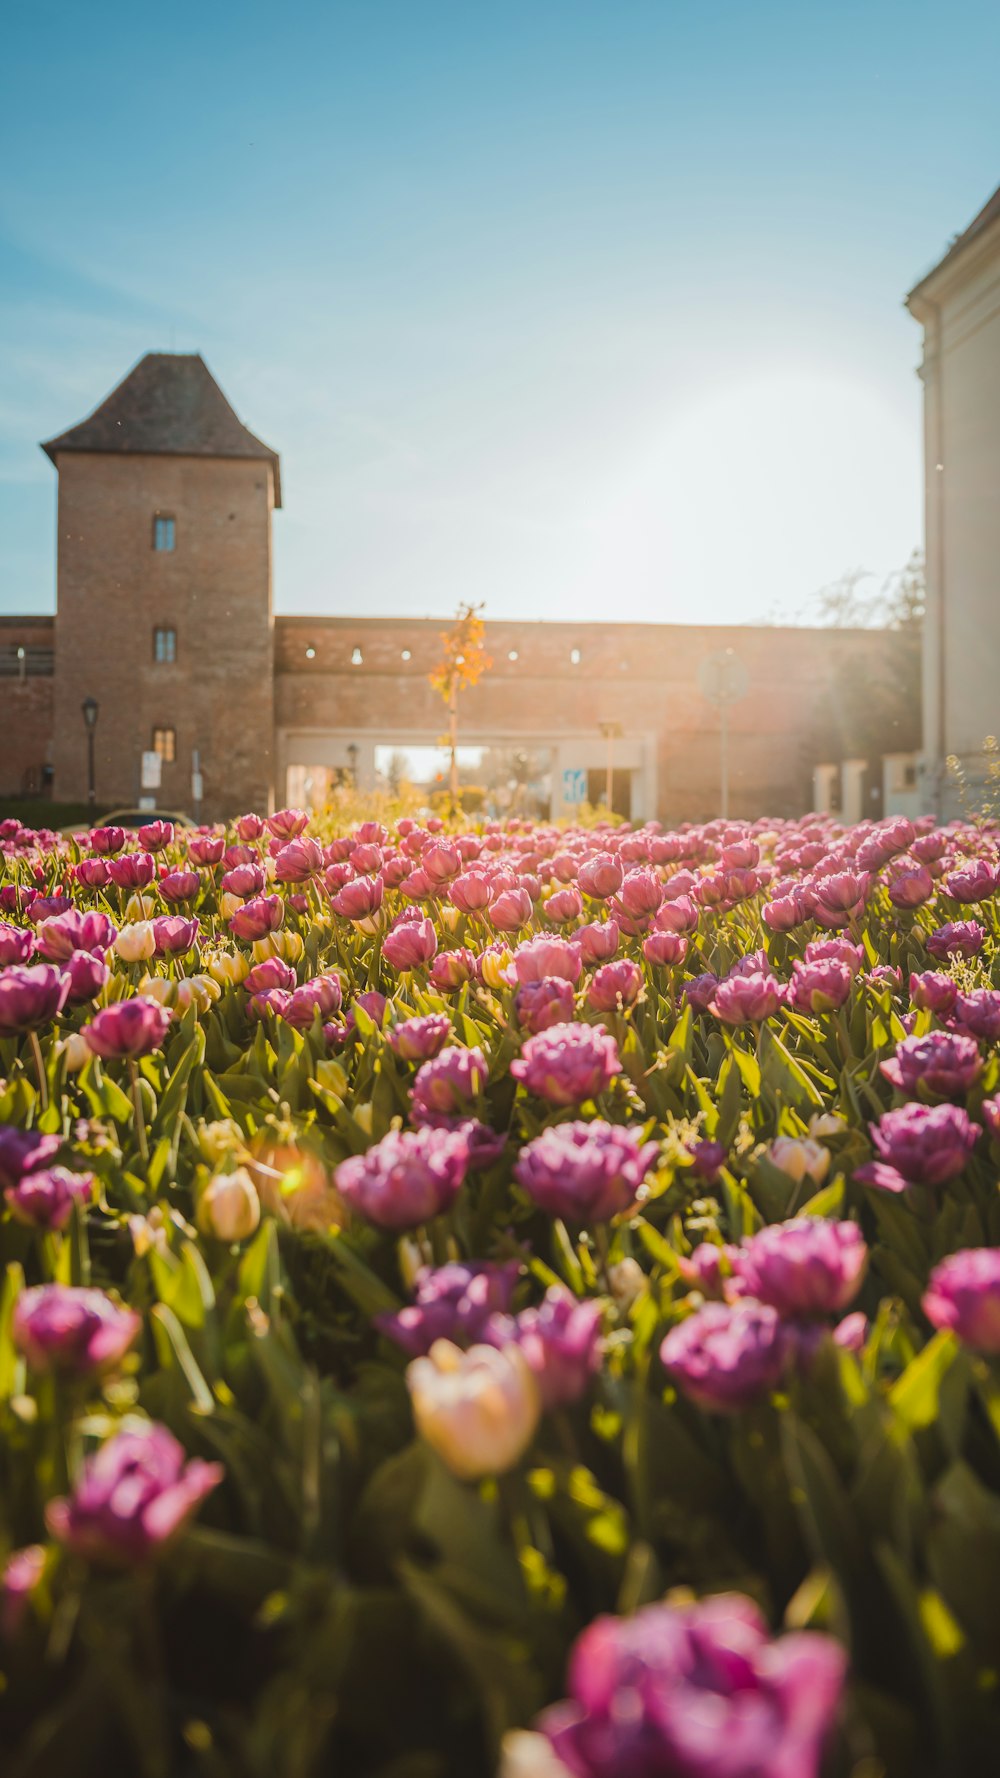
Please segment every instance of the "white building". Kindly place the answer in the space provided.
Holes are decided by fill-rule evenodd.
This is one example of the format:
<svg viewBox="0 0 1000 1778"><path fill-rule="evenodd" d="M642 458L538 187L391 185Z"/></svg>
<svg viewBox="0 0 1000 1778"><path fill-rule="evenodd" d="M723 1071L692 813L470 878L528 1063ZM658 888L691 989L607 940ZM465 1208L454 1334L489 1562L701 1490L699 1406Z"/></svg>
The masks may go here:
<svg viewBox="0 0 1000 1778"><path fill-rule="evenodd" d="M985 737L1000 735L1000 188L935 266L909 294L906 304L925 332L923 354L927 600L924 643L922 801L927 810L948 816L957 812L957 790L945 763L952 754L961 760L971 783L983 776Z"/></svg>

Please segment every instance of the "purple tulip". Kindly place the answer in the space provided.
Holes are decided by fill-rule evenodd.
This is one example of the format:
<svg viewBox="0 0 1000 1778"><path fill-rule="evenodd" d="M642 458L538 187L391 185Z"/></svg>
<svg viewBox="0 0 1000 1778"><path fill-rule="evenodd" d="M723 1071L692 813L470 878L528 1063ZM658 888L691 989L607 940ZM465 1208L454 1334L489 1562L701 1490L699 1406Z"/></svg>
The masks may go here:
<svg viewBox="0 0 1000 1778"><path fill-rule="evenodd" d="M303 835L290 841L279 849L275 858L275 879L280 883L306 883L319 873L324 862L322 849L318 842L308 835Z"/></svg>
<svg viewBox="0 0 1000 1778"><path fill-rule="evenodd" d="M141 1317L132 1310L118 1306L101 1290L46 1284L22 1291L13 1312L12 1329L14 1344L35 1371L79 1376L94 1375L118 1366L140 1329Z"/></svg>
<svg viewBox="0 0 1000 1778"><path fill-rule="evenodd" d="M993 1355L1000 1354L1000 1248L981 1248L959 1251L945 1258L932 1271L923 1300L924 1311L934 1328L952 1330L963 1343L981 1352Z"/></svg>
<svg viewBox="0 0 1000 1778"><path fill-rule="evenodd" d="M85 1465L71 1496L52 1501L45 1514L51 1534L74 1554L96 1563L114 1566L132 1566L152 1558L194 1514L204 1497L223 1481L223 1465L196 1460L186 1463L183 1448L166 1428L152 1423L147 1429L117 1432Z"/></svg>
<svg viewBox="0 0 1000 1778"><path fill-rule="evenodd" d="M273 988L256 992L250 996L247 1006L248 1015L253 1019L264 1021L269 1014L281 1018L285 1018L291 998L289 991L279 988Z"/></svg>
<svg viewBox="0 0 1000 1778"><path fill-rule="evenodd" d="M943 924L926 938L926 947L932 955L942 960L954 956L971 958L980 952L985 941L985 929L976 921L963 921Z"/></svg>
<svg viewBox="0 0 1000 1778"><path fill-rule="evenodd" d="M544 1408L550 1409L579 1400L601 1363L601 1303L589 1300L581 1301L562 1286L551 1286L539 1306L526 1309L516 1316L495 1315L483 1333L486 1342L500 1348L516 1343L538 1382Z"/></svg>
<svg viewBox="0 0 1000 1778"><path fill-rule="evenodd" d="M440 992L453 992L461 987L476 974L476 957L467 947L438 953L435 957L429 973L430 984Z"/></svg>
<svg viewBox="0 0 1000 1778"><path fill-rule="evenodd" d="M199 937L200 926L197 918L186 919L178 915L155 917L151 923L155 942L155 956L185 954L193 948Z"/></svg>
<svg viewBox="0 0 1000 1778"><path fill-rule="evenodd" d="M737 1412L751 1406L777 1387L789 1357L789 1341L782 1321L774 1307L745 1297L733 1305L711 1301L669 1331L660 1348L661 1361L680 1391L704 1411L716 1413Z"/></svg>
<svg viewBox="0 0 1000 1778"><path fill-rule="evenodd" d="M793 889L787 894L775 897L763 905L762 918L770 931L780 933L792 931L810 917L803 893L797 889Z"/></svg>
<svg viewBox="0 0 1000 1778"><path fill-rule="evenodd" d="M157 1050L161 1045L172 1017L170 1010L151 997L137 996L131 999L116 1002L97 1012L89 1025L85 1026L82 1033L93 1053L105 1059L137 1058Z"/></svg>
<svg viewBox="0 0 1000 1778"><path fill-rule="evenodd" d="M281 926L284 916L284 904L280 896L272 894L257 897L247 902L233 914L229 922L230 930L236 938L244 942L256 942L266 937Z"/></svg>
<svg viewBox="0 0 1000 1778"><path fill-rule="evenodd" d="M161 898L169 904L178 903L192 899L198 894L202 879L196 871L186 870L178 870L167 873L159 880L157 887Z"/></svg>
<svg viewBox="0 0 1000 1778"><path fill-rule="evenodd" d="M150 884L156 874L155 860L151 854L143 852L135 852L111 858L108 864L108 870L111 880L120 888L129 890L142 889Z"/></svg>
<svg viewBox="0 0 1000 1778"><path fill-rule="evenodd" d="M710 1185L715 1183L728 1158L728 1153L724 1143L712 1140L701 1140L692 1144L689 1149L692 1159L693 1170Z"/></svg>
<svg viewBox="0 0 1000 1778"><path fill-rule="evenodd" d="M995 865L988 863L985 859L979 858L970 863L964 868L952 873L944 879L944 889L949 896L964 904L974 904L994 897L1000 885L1000 872Z"/></svg>
<svg viewBox="0 0 1000 1778"><path fill-rule="evenodd" d="M466 1347L481 1340L490 1317L504 1313L509 1307L520 1269L518 1260L501 1263L484 1262L474 1265L454 1262L435 1268L422 1268L415 1279L415 1302L395 1314L375 1316L375 1325L411 1357L424 1356L439 1337Z"/></svg>
<svg viewBox="0 0 1000 1778"><path fill-rule="evenodd" d="M958 993L958 985L949 975L927 971L922 973L911 973L909 985L911 1005L920 1009L929 1010L939 1017L946 1017L953 1009Z"/></svg>
<svg viewBox="0 0 1000 1778"><path fill-rule="evenodd" d="M689 1604L652 1604L625 1618L597 1617L576 1640L569 1662L569 1698L542 1713L537 1725L570 1778L818 1778L825 1743L836 1716L846 1671L846 1655L832 1636L807 1630L771 1639L757 1605L742 1595L720 1594Z"/></svg>
<svg viewBox="0 0 1000 1778"><path fill-rule="evenodd" d="M591 922L578 928L574 934L574 942L578 945L584 963L590 965L610 960L617 953L620 937L620 930L614 919L606 922Z"/></svg>
<svg viewBox="0 0 1000 1778"><path fill-rule="evenodd" d="M452 1034L451 1020L444 1014L430 1014L402 1021L387 1032L388 1042L400 1059L409 1062L424 1062L438 1056Z"/></svg>
<svg viewBox="0 0 1000 1778"><path fill-rule="evenodd" d="M356 995L354 1005L361 1008L380 1030L384 1028L388 1010L388 1002L385 996L374 990L369 990Z"/></svg>
<svg viewBox="0 0 1000 1778"><path fill-rule="evenodd" d="M595 899L608 900L622 887L624 876L623 867L620 860L606 851L594 855L579 866L577 879L580 890L585 894Z"/></svg>
<svg viewBox="0 0 1000 1778"><path fill-rule="evenodd" d="M820 961L795 961L788 997L795 1008L803 1012L819 1013L838 1009L845 1004L850 995L853 976L849 964L832 958Z"/></svg>
<svg viewBox="0 0 1000 1778"><path fill-rule="evenodd" d="M324 1021L336 1015L342 1007L342 986L339 975L334 971L328 971L295 988L291 993L283 1015L287 1022L299 1030L308 1030L318 1014Z"/></svg>
<svg viewBox="0 0 1000 1778"><path fill-rule="evenodd" d="M952 1027L973 1038L995 1043L1000 1039L1000 991L982 988L957 995L951 1021Z"/></svg>
<svg viewBox="0 0 1000 1778"><path fill-rule="evenodd" d="M710 1009L721 1022L731 1025L762 1021L776 1013L782 1002L783 987L769 972L747 975L731 975L717 984Z"/></svg>
<svg viewBox="0 0 1000 1778"><path fill-rule="evenodd" d="M945 1098L963 1097L977 1081L983 1064L974 1038L943 1031L931 1031L922 1036L908 1036L897 1045L895 1057L880 1064L881 1072L899 1092L912 1097L922 1087L932 1094Z"/></svg>
<svg viewBox="0 0 1000 1778"><path fill-rule="evenodd" d="M829 1316L843 1311L858 1293L867 1262L867 1249L860 1230L854 1223L806 1216L764 1228L744 1242L734 1261L734 1273L744 1293L772 1306L784 1317Z"/></svg>
<svg viewBox="0 0 1000 1778"><path fill-rule="evenodd" d="M75 867L73 873L76 881L91 889L105 887L110 880L108 869L105 860L101 858L89 858L81 860Z"/></svg>
<svg viewBox="0 0 1000 1778"><path fill-rule="evenodd" d="M47 959L55 963L65 963L76 953L94 953L105 954L116 936L116 929L110 918L101 912L93 910L83 912L75 907L65 913L52 917L40 923L36 930L37 948Z"/></svg>
<svg viewBox="0 0 1000 1778"><path fill-rule="evenodd" d="M687 953L688 943L687 939L678 933L667 931L655 931L643 940L643 954L647 962L656 967L674 968L682 964Z"/></svg>
<svg viewBox="0 0 1000 1778"><path fill-rule="evenodd" d="M225 841L223 836L202 832L189 839L187 847L189 860L199 867L213 867L221 862L225 851Z"/></svg>
<svg viewBox="0 0 1000 1778"><path fill-rule="evenodd" d="M657 913L664 898L662 881L654 870L640 869L629 872L624 878L618 899L626 914L634 920L647 920Z"/></svg>
<svg viewBox="0 0 1000 1778"><path fill-rule="evenodd" d="M503 891L492 900L488 910L488 919L495 930L505 933L514 933L528 924L532 917L532 900L526 888L519 887Z"/></svg>
<svg viewBox="0 0 1000 1778"><path fill-rule="evenodd" d="M433 959L437 950L437 936L433 922L429 919L420 918L416 920L408 920L394 926L383 941L382 954L384 961L393 969L400 972L409 971L427 966Z"/></svg>
<svg viewBox="0 0 1000 1778"><path fill-rule="evenodd" d="M470 1116L474 1104L488 1082L489 1066L481 1048L457 1046L450 1046L422 1064L414 1080L411 1092L412 1119L419 1125L434 1123L436 1120Z"/></svg>
<svg viewBox="0 0 1000 1778"><path fill-rule="evenodd" d="M563 1123L545 1129L522 1149L514 1168L514 1177L541 1210L575 1224L605 1222L632 1209L659 1154L657 1142L642 1143L631 1128L595 1120Z"/></svg>
<svg viewBox="0 0 1000 1778"><path fill-rule="evenodd" d="M949 1104L925 1105L911 1102L882 1116L871 1128L871 1136L880 1158L855 1170L855 1177L863 1183L896 1193L904 1192L911 1184L938 1187L957 1177L965 1167L978 1139L979 1130L962 1107Z"/></svg>
<svg viewBox="0 0 1000 1778"><path fill-rule="evenodd" d="M684 997L696 1012L705 1012L712 1007L720 982L718 977L710 972L704 972L693 977L684 984Z"/></svg>
<svg viewBox="0 0 1000 1778"><path fill-rule="evenodd" d="M804 959L807 964L822 963L828 961L837 961L846 964L853 976L860 971L865 961L865 953L862 947L841 936L809 941L805 949Z"/></svg>
<svg viewBox="0 0 1000 1778"><path fill-rule="evenodd" d="M237 896L243 900L248 900L258 895L264 890L266 883L266 876L262 866L255 862L241 863L226 871L220 882L220 888L223 893Z"/></svg>
<svg viewBox="0 0 1000 1778"><path fill-rule="evenodd" d="M887 888L890 901L896 907L904 910L916 908L930 900L934 893L934 879L927 866L910 864L906 869L901 861L891 872L887 882Z"/></svg>
<svg viewBox="0 0 1000 1778"><path fill-rule="evenodd" d="M12 966L0 973L0 1037L12 1036L50 1024L65 1005L71 987L70 978L52 964L30 966Z"/></svg>
<svg viewBox="0 0 1000 1778"><path fill-rule="evenodd" d="M11 965L27 964L35 948L35 936L32 931L14 926L6 922L0 921L0 969Z"/></svg>
<svg viewBox="0 0 1000 1778"><path fill-rule="evenodd" d="M546 919L552 924L571 924L579 918L583 911L583 899L578 890L572 887L565 887L555 892L543 902L543 911Z"/></svg>
<svg viewBox="0 0 1000 1778"><path fill-rule="evenodd" d="M696 930L700 916L700 909L688 894L678 894L665 901L655 916L654 929L659 932L668 932L688 934Z"/></svg>
<svg viewBox="0 0 1000 1778"><path fill-rule="evenodd" d="M68 961L64 972L69 984L66 1004L73 1006L83 1005L95 999L107 982L110 974L108 966L99 955L81 951L73 954Z"/></svg>
<svg viewBox="0 0 1000 1778"><path fill-rule="evenodd" d="M639 965L627 957L604 964L597 969L587 988L587 1001L589 1006L598 1011L615 1011L634 1004L644 985L643 975Z"/></svg>
<svg viewBox="0 0 1000 1778"><path fill-rule="evenodd" d="M361 876L345 883L331 901L332 910L339 917L355 922L372 919L382 906L384 895L384 881L380 875L372 876Z"/></svg>
<svg viewBox="0 0 1000 1778"><path fill-rule="evenodd" d="M554 977L526 983L517 990L514 1003L516 1016L522 1028L533 1035L557 1025L572 1021L575 1009L573 985L566 978Z"/></svg>
<svg viewBox="0 0 1000 1778"><path fill-rule="evenodd" d="M33 892L25 892L25 914L30 923L35 926L54 916L61 915L71 910L73 905L68 896L57 893L46 896L37 895Z"/></svg>
<svg viewBox="0 0 1000 1778"><path fill-rule="evenodd" d="M411 1228L434 1218L450 1208L464 1180L469 1162L468 1142L463 1132L426 1127L413 1131L391 1131L365 1153L340 1162L335 1175L337 1188L350 1207L380 1228L395 1230Z"/></svg>
<svg viewBox="0 0 1000 1778"><path fill-rule="evenodd" d="M171 822L158 819L139 828L137 834L138 843L149 852L155 852L165 848L173 843L175 836L175 825Z"/></svg>
<svg viewBox="0 0 1000 1778"><path fill-rule="evenodd" d="M526 1040L520 1058L511 1063L510 1074L530 1092L557 1106L577 1105L596 1097L622 1069L615 1041L600 1024L593 1026L568 1023L554 1026Z"/></svg>
<svg viewBox="0 0 1000 1778"><path fill-rule="evenodd" d="M5 1199L13 1217L22 1224L48 1231L59 1231L68 1224L75 1202L85 1206L93 1196L94 1176L88 1173L74 1173L63 1167L56 1166L25 1173L18 1182L8 1185L5 1190Z"/></svg>
<svg viewBox="0 0 1000 1778"><path fill-rule="evenodd" d="M0 1187L6 1189L17 1185L23 1177L47 1167L62 1146L62 1137L55 1134L43 1134L34 1130L26 1130L10 1125L0 1125Z"/></svg>
<svg viewBox="0 0 1000 1778"><path fill-rule="evenodd" d="M470 915L481 912L488 907L493 893L491 881L485 871L475 870L459 875L450 886L449 897L451 904L463 914Z"/></svg>
<svg viewBox="0 0 1000 1778"><path fill-rule="evenodd" d="M513 970L519 984L523 985L551 978L561 978L573 984L579 981L582 968L582 954L578 944L556 936L541 935L519 945L513 955Z"/></svg>
<svg viewBox="0 0 1000 1778"><path fill-rule="evenodd" d="M276 957L270 957L252 967L248 972L242 983L245 990L252 995L263 993L276 989L290 993L296 986L297 980L295 970L281 959Z"/></svg>
<svg viewBox="0 0 1000 1778"><path fill-rule="evenodd" d="M92 851L103 858L110 857L121 851L126 843L126 834L124 829L116 826L97 827L90 832L88 842Z"/></svg>

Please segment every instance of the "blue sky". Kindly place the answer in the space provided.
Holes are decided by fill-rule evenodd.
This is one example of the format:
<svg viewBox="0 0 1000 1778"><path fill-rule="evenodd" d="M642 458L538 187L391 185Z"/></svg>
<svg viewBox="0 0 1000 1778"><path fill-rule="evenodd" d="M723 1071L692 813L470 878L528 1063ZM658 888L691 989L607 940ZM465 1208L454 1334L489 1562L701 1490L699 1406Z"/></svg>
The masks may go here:
<svg viewBox="0 0 1000 1778"><path fill-rule="evenodd" d="M0 599L6 611L53 608L55 475L36 443L84 417L146 349L201 350L241 417L281 453L286 506L276 520L275 605L282 611L448 614L462 598L485 599L489 616L748 621L803 610L818 587L857 564L884 575L920 540L919 333L901 298L1000 181L1000 9L984 0L839 0L504 0L285 0L179 0L172 8L61 0L9 14L0 75L0 133L7 176L0 203Z"/></svg>

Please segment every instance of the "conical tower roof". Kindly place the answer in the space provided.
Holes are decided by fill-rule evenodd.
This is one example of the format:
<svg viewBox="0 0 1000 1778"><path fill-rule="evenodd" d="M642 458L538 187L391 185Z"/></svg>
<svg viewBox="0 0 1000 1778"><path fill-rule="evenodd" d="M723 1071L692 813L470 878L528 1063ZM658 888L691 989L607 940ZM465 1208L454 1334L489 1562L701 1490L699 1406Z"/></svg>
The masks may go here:
<svg viewBox="0 0 1000 1778"><path fill-rule="evenodd" d="M161 454L268 460L272 464L276 507L281 505L279 457L239 420L200 354L147 353L86 420L41 446L54 464L60 452Z"/></svg>

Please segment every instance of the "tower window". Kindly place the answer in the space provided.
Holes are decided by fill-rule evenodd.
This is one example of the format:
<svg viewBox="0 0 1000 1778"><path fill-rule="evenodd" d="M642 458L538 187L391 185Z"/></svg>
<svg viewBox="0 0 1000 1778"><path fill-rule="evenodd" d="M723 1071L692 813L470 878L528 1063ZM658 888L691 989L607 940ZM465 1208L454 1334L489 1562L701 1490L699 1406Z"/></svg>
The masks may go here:
<svg viewBox="0 0 1000 1778"><path fill-rule="evenodd" d="M175 663L177 656L177 634L175 629L171 627L155 627L153 633L153 656L155 663Z"/></svg>
<svg viewBox="0 0 1000 1778"><path fill-rule="evenodd" d="M175 517L167 515L155 515L153 529L153 547L156 552L165 551L170 552L175 549L176 531Z"/></svg>
<svg viewBox="0 0 1000 1778"><path fill-rule="evenodd" d="M152 734L152 750L157 753L164 762L169 763L176 760L176 730L171 727L154 727Z"/></svg>

